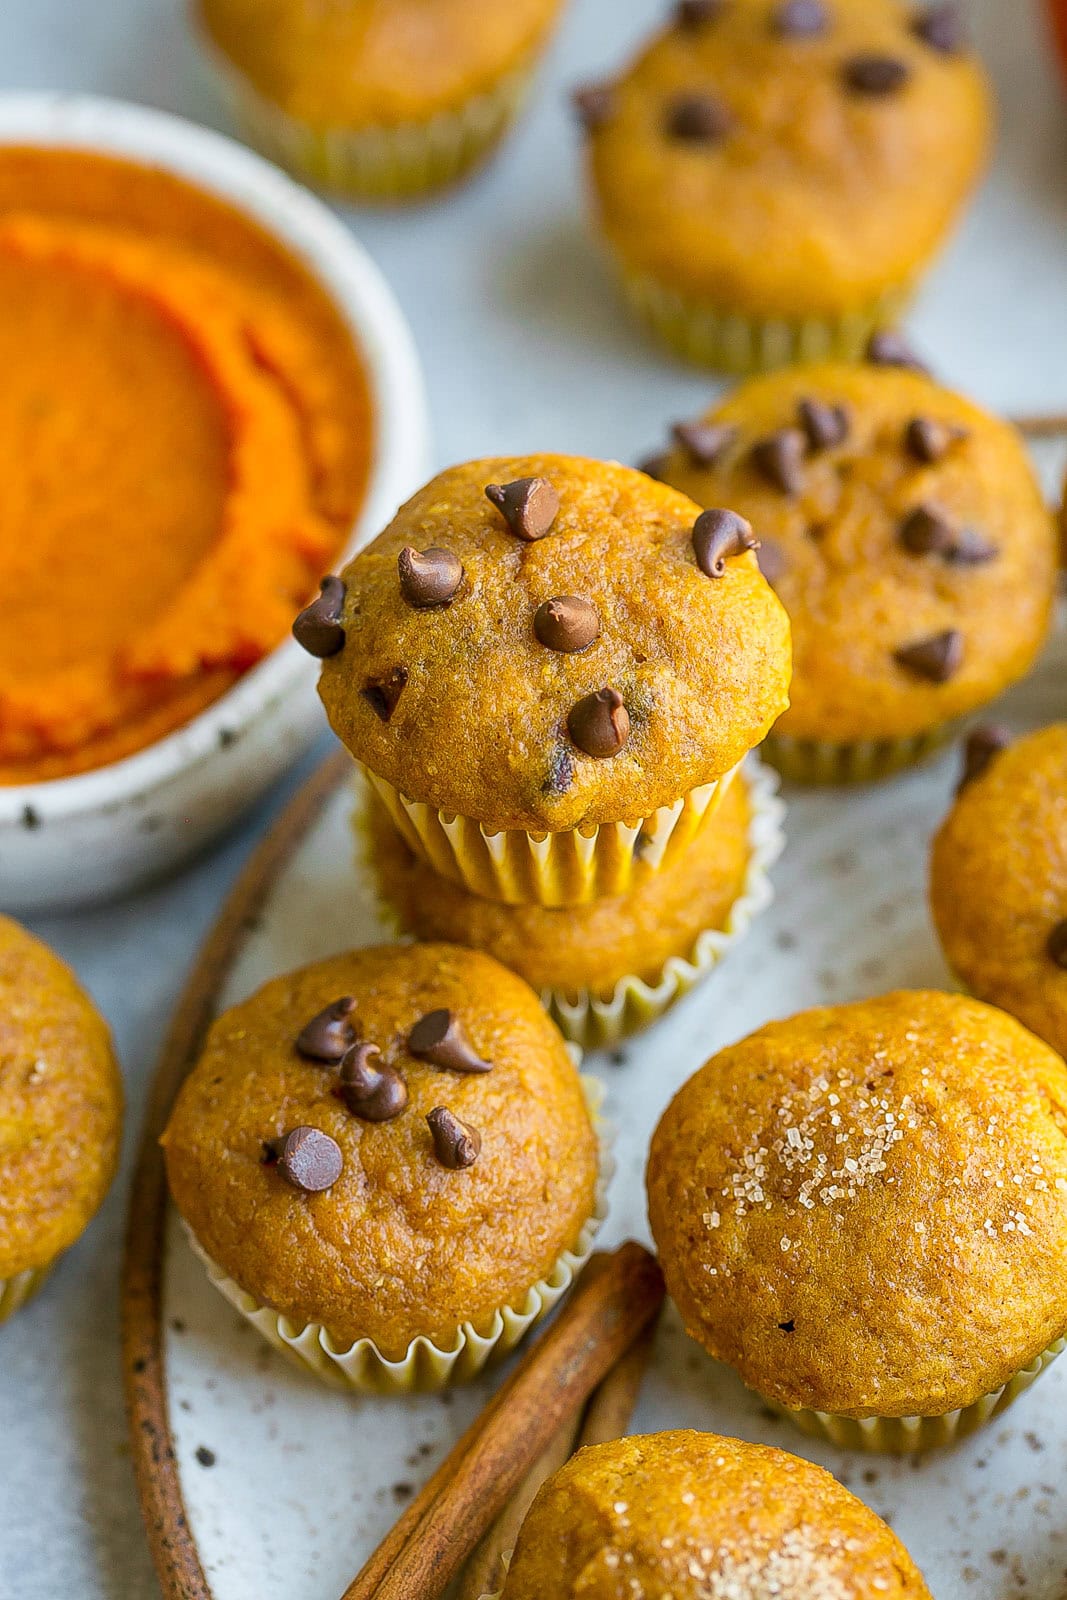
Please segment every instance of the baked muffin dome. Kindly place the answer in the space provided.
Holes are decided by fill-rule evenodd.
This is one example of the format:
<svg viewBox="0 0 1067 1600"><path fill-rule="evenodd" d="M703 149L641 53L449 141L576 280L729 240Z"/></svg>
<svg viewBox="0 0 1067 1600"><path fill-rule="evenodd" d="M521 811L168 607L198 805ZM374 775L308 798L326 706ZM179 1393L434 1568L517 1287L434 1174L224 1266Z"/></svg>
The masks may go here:
<svg viewBox="0 0 1067 1600"><path fill-rule="evenodd" d="M823 1469L775 1449L689 1430L621 1439L581 1450L543 1486L524 1522L503 1592L503 1600L617 1600L630 1594L676 1600L740 1599L811 1600L823 1595L839 1600L868 1600L871 1595L928 1600L929 1591L904 1547L883 1521Z"/></svg>
<svg viewBox="0 0 1067 1600"><path fill-rule="evenodd" d="M994 754L986 733L975 733L970 762L984 749L988 764L965 784L934 839L930 867L930 897L935 924L949 965L979 998L994 1003L1018 1018L1062 1055L1067 1055L1067 724L1060 723L1029 735Z"/></svg>
<svg viewBox="0 0 1067 1600"><path fill-rule="evenodd" d="M0 1281L44 1269L82 1234L104 1199L116 1171L121 1140L123 1105L121 1077L107 1026L64 962L11 918L0 916Z"/></svg>
<svg viewBox="0 0 1067 1600"><path fill-rule="evenodd" d="M626 467L555 455L478 461L443 472L403 507L390 527L343 570L342 646L324 660L319 689L334 730L357 758L406 797L497 830L559 831L644 817L728 772L760 741L787 703L790 657L787 618L749 551L732 552L719 577L708 577L697 563L692 536L700 511L686 497ZM545 614L550 602L568 602L555 635ZM486 495L496 485L503 509Z"/></svg>
<svg viewBox="0 0 1067 1600"><path fill-rule="evenodd" d="M431 944L356 950L275 979L213 1024L200 1060L181 1090L163 1139L169 1180L176 1205L205 1253L250 1296L299 1325L320 1324L338 1346L368 1337L386 1359L399 1360L419 1335L445 1346L465 1322L482 1328L500 1308L519 1302L575 1243L594 1209L598 1162L596 1141L576 1070L560 1035L523 982L482 953ZM348 1067L361 1064L338 1052L360 1043L377 1047L366 1064L383 1075L394 1102L355 1105L345 1098ZM440 1050L417 1054L416 1023L447 1011L461 1040L447 1068ZM311 1172L309 1193L288 1169L288 1137L298 1130L315 1134L306 1154L323 1164ZM320 1014L345 997L355 1002L329 1029ZM314 1018L318 1045L296 1045ZM309 1058L308 1048L326 1050L326 1059Z"/></svg>
<svg viewBox="0 0 1067 1600"><path fill-rule="evenodd" d="M691 1336L779 1406L851 1418L941 1416L1001 1389L1067 1331L1067 1066L1054 1052L1006 1014L966 997L930 992L899 992L870 1000L813 1010L763 1028L714 1057L679 1091L654 1134L648 1168L650 1218L667 1284Z"/></svg>

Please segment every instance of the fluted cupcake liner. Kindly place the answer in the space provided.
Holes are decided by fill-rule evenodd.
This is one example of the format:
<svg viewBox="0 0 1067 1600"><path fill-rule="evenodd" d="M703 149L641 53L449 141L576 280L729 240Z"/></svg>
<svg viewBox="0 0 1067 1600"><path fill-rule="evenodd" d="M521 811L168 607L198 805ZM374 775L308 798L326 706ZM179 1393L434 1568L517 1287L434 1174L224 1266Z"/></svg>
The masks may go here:
<svg viewBox="0 0 1067 1600"><path fill-rule="evenodd" d="M53 1260L43 1267L25 1270L6 1279L0 1279L0 1325L4 1322L31 1299L40 1289L48 1279L55 1264Z"/></svg>
<svg viewBox="0 0 1067 1600"><path fill-rule="evenodd" d="M964 723L960 720L955 720L905 738L870 739L848 743L836 743L772 733L761 747L761 754L789 781L807 785L839 785L877 781L923 762L958 737Z"/></svg>
<svg viewBox="0 0 1067 1600"><path fill-rule="evenodd" d="M334 1387L366 1394L389 1396L410 1393L430 1393L473 1379L490 1363L507 1355L536 1323L543 1319L569 1290L587 1263L597 1234L607 1214L607 1191L615 1166L611 1155L613 1131L599 1114L604 1092L598 1081L583 1075L581 1083L601 1147L594 1210L582 1227L574 1246L562 1253L549 1273L530 1287L518 1303L499 1308L481 1327L465 1321L445 1349L423 1335L413 1340L402 1359L391 1360L367 1337L346 1346L338 1345L323 1326L312 1322L300 1327L244 1290L213 1261L183 1218L183 1227L194 1251L202 1261L214 1286L274 1347L305 1370Z"/></svg>
<svg viewBox="0 0 1067 1600"><path fill-rule="evenodd" d="M473 819L452 815L408 798L368 768L361 769L410 849L436 872L481 896L513 904L532 903L550 907L583 904L598 898L623 896L635 885L635 874L658 870L682 852L713 813L738 768L641 819L540 835L516 829L491 832Z"/></svg>

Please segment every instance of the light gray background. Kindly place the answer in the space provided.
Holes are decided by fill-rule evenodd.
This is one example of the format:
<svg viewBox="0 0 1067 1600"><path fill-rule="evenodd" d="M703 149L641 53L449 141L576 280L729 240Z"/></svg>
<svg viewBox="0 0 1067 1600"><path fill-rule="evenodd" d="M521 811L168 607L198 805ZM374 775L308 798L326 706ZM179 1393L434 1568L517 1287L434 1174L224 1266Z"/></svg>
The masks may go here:
<svg viewBox="0 0 1067 1600"><path fill-rule="evenodd" d="M563 104L566 84L612 67L663 10L657 0L574 0L531 113L494 168L465 191L405 215L352 214L353 226L386 273L412 323L426 366L440 462L502 451L547 448L634 459L659 438L666 420L698 408L710 385L651 351L621 313L583 227L576 140ZM139 1523L126 1451L117 1354L117 1281L128 1171L153 1056L188 964L235 872L271 813L268 805L218 851L173 882L110 909L36 925L81 974L114 1025L130 1097L126 1173L90 1233L66 1261L43 1297L0 1332L0 1597L49 1600L68 1593L95 1600L151 1596L156 1588ZM1037 0L975 0L976 27L998 80L1004 126L995 174L953 246L930 280L912 322L914 334L951 382L1008 411L1067 408L1067 117L1047 56ZM141 101L223 126L220 110L200 72L179 0L0 0L0 87L86 90Z"/></svg>

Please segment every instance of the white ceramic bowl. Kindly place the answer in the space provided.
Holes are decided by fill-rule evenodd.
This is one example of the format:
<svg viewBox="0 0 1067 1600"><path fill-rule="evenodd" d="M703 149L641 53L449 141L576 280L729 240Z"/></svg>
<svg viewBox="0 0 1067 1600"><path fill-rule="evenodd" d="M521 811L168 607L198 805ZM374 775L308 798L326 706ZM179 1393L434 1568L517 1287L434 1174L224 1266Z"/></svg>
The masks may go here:
<svg viewBox="0 0 1067 1600"><path fill-rule="evenodd" d="M79 776L0 789L0 910L15 912L73 908L120 894L178 864L218 833L269 786L325 725L315 690L318 666L289 639L188 725L127 759ZM351 235L326 207L259 157L227 138L168 115L120 102L49 94L0 95L0 142L94 149L165 168L226 199L273 232L325 287L350 326L366 362L375 409L376 447L366 495L347 549L353 550L373 538L428 473L429 440L426 403L420 368L410 332L383 277Z"/></svg>

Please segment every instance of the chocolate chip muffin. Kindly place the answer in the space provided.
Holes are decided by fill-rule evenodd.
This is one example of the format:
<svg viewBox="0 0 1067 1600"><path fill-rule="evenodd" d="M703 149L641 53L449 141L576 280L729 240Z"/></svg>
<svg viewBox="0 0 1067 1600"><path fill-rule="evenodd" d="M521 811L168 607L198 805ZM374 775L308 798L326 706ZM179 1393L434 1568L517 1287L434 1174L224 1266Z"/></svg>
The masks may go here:
<svg viewBox="0 0 1067 1600"><path fill-rule="evenodd" d="M123 1101L121 1078L107 1026L70 971L51 950L11 919L0 916L0 1322L17 1309L40 1287L57 1258L81 1236L102 1203L116 1172L122 1133Z"/></svg>
<svg viewBox="0 0 1067 1600"><path fill-rule="evenodd" d="M621 1439L580 1450L543 1486L525 1519L501 1600L618 1600L623 1595L669 1597L673 1600L771 1600L868 1600L876 1594L891 1600L929 1600L929 1590L905 1549L886 1524L823 1469L772 1448L688 1430Z"/></svg>
<svg viewBox="0 0 1067 1600"><path fill-rule="evenodd" d="M364 768L407 841L438 872L492 898L560 905L627 892L636 866L657 870L707 819L741 758L760 741L787 703L790 657L788 618L755 563L752 529L724 510L706 516L686 497L628 468L561 455L477 461L445 472L418 493L371 546L358 554L295 625L297 637L324 660L319 690L335 731Z"/></svg>
<svg viewBox="0 0 1067 1600"><path fill-rule="evenodd" d="M1013 429L919 371L898 338L882 337L864 366L825 364L791 369L749 381L702 418L676 426L672 448L656 467L667 480L707 506L728 504L751 521L761 542L759 560L790 615L795 646L791 704L768 742L767 753L785 774L802 782L836 782L877 777L926 755L946 739L957 724L1029 671L1046 636L1054 604L1057 558L1055 530L1025 447Z"/></svg>
<svg viewBox="0 0 1067 1600"><path fill-rule="evenodd" d="M176 1103L163 1139L171 1194L216 1281L261 1330L322 1377L367 1389L433 1388L477 1372L491 1353L507 1349L563 1292L588 1253L599 1203L597 1142L577 1072L560 1034L523 981L480 952L431 944L358 950L280 977L218 1019Z"/></svg>
<svg viewBox="0 0 1067 1600"><path fill-rule="evenodd" d="M933 841L930 870L931 907L948 963L975 995L1012 1013L1062 1055L1067 1055L1067 724L1058 724L1012 742L1004 730L992 727L976 730L967 744L963 787Z"/></svg>
<svg viewBox="0 0 1067 1600"><path fill-rule="evenodd" d="M679 1091L654 1134L648 1168L650 1217L667 1285L693 1338L806 1430L858 1448L909 1451L951 1441L998 1412L1062 1350L1067 1322L1067 1065L1012 1017L967 997L929 992L899 992L875 999L815 1010L767 1026L717 1055Z"/></svg>
<svg viewBox="0 0 1067 1600"><path fill-rule="evenodd" d="M893 0L681 0L671 21L617 80L585 86L575 98L586 132L596 214L633 306L672 348L692 360L740 371L826 356L855 359L873 330L893 321L953 223L985 164L991 129L990 93L955 6L939 4L924 11Z"/></svg>

